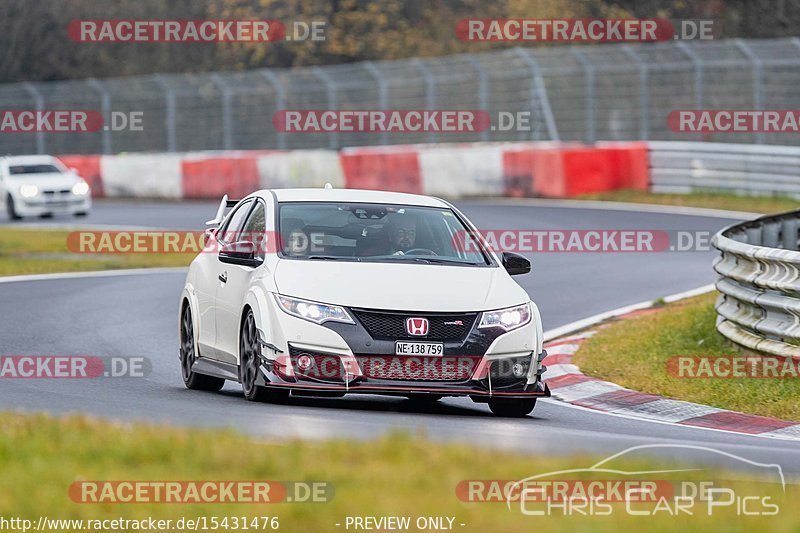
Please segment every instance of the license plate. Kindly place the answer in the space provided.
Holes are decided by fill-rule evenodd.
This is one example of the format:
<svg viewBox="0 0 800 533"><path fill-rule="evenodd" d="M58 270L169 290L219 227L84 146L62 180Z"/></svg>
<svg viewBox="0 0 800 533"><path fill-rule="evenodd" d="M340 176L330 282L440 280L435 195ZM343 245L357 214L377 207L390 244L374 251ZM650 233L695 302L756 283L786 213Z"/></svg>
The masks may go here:
<svg viewBox="0 0 800 533"><path fill-rule="evenodd" d="M415 355L438 356L443 356L443 343L404 342L397 341L396 344L396 355Z"/></svg>

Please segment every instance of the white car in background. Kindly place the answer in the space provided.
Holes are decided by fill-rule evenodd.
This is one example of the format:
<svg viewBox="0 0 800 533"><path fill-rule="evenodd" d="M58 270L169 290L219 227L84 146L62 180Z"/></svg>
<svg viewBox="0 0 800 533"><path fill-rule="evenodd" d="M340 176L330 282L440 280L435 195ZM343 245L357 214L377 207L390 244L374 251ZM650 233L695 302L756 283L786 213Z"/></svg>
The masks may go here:
<svg viewBox="0 0 800 533"><path fill-rule="evenodd" d="M475 247L458 246L459 236L477 236L477 230L453 205L436 198L401 193L322 189L261 190L238 202L224 198L208 236L208 246L191 264L179 306L180 359L183 381L189 389L219 390L226 380L240 382L247 400L282 400L291 395L337 396L358 393L404 396L416 401L435 401L444 396L463 396L488 405L496 415L526 416L539 398L550 394L542 379L542 325L537 307L510 275L529 273L531 263L521 255L506 252L498 255L480 243ZM223 218L226 206L232 211Z"/></svg>
<svg viewBox="0 0 800 533"><path fill-rule="evenodd" d="M28 156L11 156L0 158L0 194L9 218L16 220L26 216L51 216L55 214L68 214L78 216L85 216L91 208L91 197L89 184L73 170L66 167L55 157L42 155L30 155Z"/></svg>

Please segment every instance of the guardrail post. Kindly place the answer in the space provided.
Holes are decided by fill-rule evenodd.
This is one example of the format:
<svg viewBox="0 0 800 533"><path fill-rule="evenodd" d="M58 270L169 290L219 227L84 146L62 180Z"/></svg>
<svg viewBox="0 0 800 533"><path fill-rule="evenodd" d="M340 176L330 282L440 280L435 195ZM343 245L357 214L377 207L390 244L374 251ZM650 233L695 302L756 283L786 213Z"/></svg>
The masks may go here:
<svg viewBox="0 0 800 533"><path fill-rule="evenodd" d="M43 112L45 105L45 101L42 94L35 85L29 82L25 82L23 85L24 89L29 93L34 101L34 107L37 112ZM45 154L45 132L37 130L35 134L37 154Z"/></svg>
<svg viewBox="0 0 800 533"><path fill-rule="evenodd" d="M634 60L638 67L639 74L640 88L639 102L640 110L640 140L649 140L649 80L649 72L647 64L644 62L631 46L627 44L621 45L623 51Z"/></svg>
<svg viewBox="0 0 800 533"><path fill-rule="evenodd" d="M375 65L370 60L363 63L365 68L368 71L376 82L378 89L379 108L385 112L388 105L388 85L384 77L380 73ZM380 139L381 139L380 143L384 145L388 144L388 131L385 130L381 132Z"/></svg>
<svg viewBox="0 0 800 533"><path fill-rule="evenodd" d="M224 150L229 150L233 149L233 132L232 107L232 97L230 89L218 72L211 75L211 80L221 93L222 117L223 143Z"/></svg>
<svg viewBox="0 0 800 533"><path fill-rule="evenodd" d="M420 70L425 80L425 90L426 108L429 110L434 110L437 105L437 92L436 81L429 68L425 63L418 58L415 58L410 61L414 65ZM436 132L430 131L427 136L429 142L433 143L436 142L437 138Z"/></svg>
<svg viewBox="0 0 800 533"><path fill-rule="evenodd" d="M763 62L741 38L735 40L737 46L752 63L754 68L753 95L754 108L757 110L763 110ZM764 131L755 132L755 140L757 144L763 144L765 137Z"/></svg>
<svg viewBox="0 0 800 533"><path fill-rule="evenodd" d="M519 47L513 48L513 51L522 61L526 63L531 72L531 77L529 89L529 98L531 114L537 104L541 107L549 137L550 140L556 141L560 140L551 106L550 105L548 95L539 64L531 54ZM531 133L531 140L537 140L533 130L532 128Z"/></svg>
<svg viewBox="0 0 800 533"><path fill-rule="evenodd" d="M479 109L488 113L488 91L489 81L487 73L478 60L472 54L467 54L465 57L468 62L474 67L478 75L478 80L479 84L478 89L478 107ZM480 131L480 139L485 142L489 140L490 127Z"/></svg>
<svg viewBox="0 0 800 533"><path fill-rule="evenodd" d="M782 248L790 250L798 250L798 218L790 218L788 219L784 219L782 224L781 233L782 238L781 245Z"/></svg>
<svg viewBox="0 0 800 533"><path fill-rule="evenodd" d="M175 118L175 105L176 105L174 92L162 75L156 75L154 78L157 84L163 89L165 98L165 118L166 140L166 148L168 152L173 152L177 151L176 127Z"/></svg>
<svg viewBox="0 0 800 533"><path fill-rule="evenodd" d="M585 102L586 124L586 131L585 140L587 144L593 144L596 139L595 112L595 67L588 59L583 51L577 47L570 49L584 68L585 82Z"/></svg>
<svg viewBox="0 0 800 533"><path fill-rule="evenodd" d="M261 75L273 88L275 92L275 112L280 111L285 109L285 90L275 73L267 69L259 71ZM286 139L284 133L276 131L278 145L278 149L284 150L286 146Z"/></svg>
<svg viewBox="0 0 800 533"><path fill-rule="evenodd" d="M326 92L327 106L329 111L336 111L337 109L336 89L332 79L324 70L319 67L313 67L312 72L324 85ZM335 131L329 133L329 148L334 149L338 149L338 135Z"/></svg>

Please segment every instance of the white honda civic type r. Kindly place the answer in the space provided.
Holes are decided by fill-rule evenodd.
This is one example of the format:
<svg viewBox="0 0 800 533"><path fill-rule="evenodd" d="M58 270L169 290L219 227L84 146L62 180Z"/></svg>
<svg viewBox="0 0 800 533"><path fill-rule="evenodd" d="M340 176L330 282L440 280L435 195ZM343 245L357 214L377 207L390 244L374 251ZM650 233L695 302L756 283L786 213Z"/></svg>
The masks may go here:
<svg viewBox="0 0 800 533"><path fill-rule="evenodd" d="M207 234L207 247L191 264L180 301L180 357L183 380L189 389L219 390L227 379L241 383L246 399L280 401L291 395L341 396L350 392L402 396L418 401L434 401L444 396L467 396L503 416L524 416L531 412L538 397L551 395L541 376L544 371L541 322L538 308L510 275L529 273L530 261L514 253L495 254L479 236L478 230L453 206L441 199L409 194L359 190L287 189L258 191L235 203L224 198Z"/></svg>

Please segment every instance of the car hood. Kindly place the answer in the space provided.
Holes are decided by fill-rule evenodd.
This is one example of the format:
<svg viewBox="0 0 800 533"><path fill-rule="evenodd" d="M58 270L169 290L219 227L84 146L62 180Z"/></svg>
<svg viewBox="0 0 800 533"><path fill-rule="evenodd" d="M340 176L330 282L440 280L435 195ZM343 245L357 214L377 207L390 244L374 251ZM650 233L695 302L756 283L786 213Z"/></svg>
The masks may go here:
<svg viewBox="0 0 800 533"><path fill-rule="evenodd" d="M500 267L467 267L442 265L342 262L327 261L289 260L279 260L275 272L276 286L281 294L325 303L356 307L391 310L460 312L489 310L520 304L529 300L527 293Z"/></svg>
<svg viewBox="0 0 800 533"><path fill-rule="evenodd" d="M43 173L41 174L35 174L13 175L8 178L8 183L18 187L25 184L35 185L41 190L54 190L69 189L81 179L72 174L50 173Z"/></svg>

